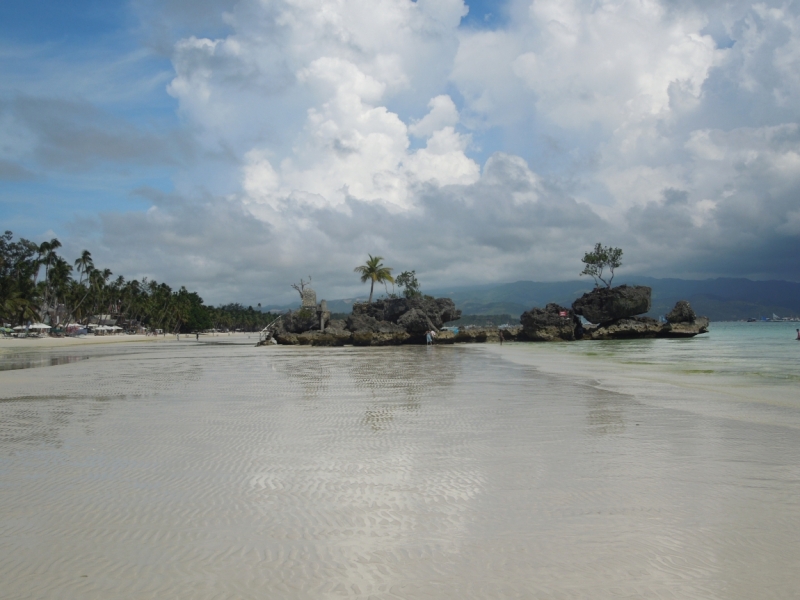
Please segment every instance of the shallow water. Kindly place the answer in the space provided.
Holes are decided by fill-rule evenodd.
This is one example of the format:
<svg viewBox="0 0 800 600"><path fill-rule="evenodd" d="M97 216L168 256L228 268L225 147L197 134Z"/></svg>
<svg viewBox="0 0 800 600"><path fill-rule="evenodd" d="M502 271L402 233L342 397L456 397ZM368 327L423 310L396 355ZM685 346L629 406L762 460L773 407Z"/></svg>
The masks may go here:
<svg viewBox="0 0 800 600"><path fill-rule="evenodd" d="M373 348L255 348L248 346L137 344L136 350L48 368L0 373L0 596L14 598L694 598L713 599L794 598L800 583L800 437L795 429L775 423L706 415L595 386L578 376L551 375L504 357L528 347L510 344L490 352L482 346ZM700 391L684 390L697 404L705 401ZM558 345L565 361L576 346Z"/></svg>
<svg viewBox="0 0 800 600"><path fill-rule="evenodd" d="M569 345L569 350L576 353L600 355L618 362L636 365L653 365L665 371L755 377L760 381L800 383L800 341L796 341L798 322L721 322L711 324L709 333L688 339L592 341Z"/></svg>

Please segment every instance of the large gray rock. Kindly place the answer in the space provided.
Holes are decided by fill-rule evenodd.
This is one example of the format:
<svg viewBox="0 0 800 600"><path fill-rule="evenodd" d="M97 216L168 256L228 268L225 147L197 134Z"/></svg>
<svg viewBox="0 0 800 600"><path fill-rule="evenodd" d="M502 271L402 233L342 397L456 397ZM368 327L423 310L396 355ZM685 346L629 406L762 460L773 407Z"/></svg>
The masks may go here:
<svg viewBox="0 0 800 600"><path fill-rule="evenodd" d="M386 321L380 321L366 314L350 314L346 321L346 328L351 332L391 333L404 331L403 327L397 324Z"/></svg>
<svg viewBox="0 0 800 600"><path fill-rule="evenodd" d="M352 332L370 332L377 331L379 321L370 315L353 313L346 318L346 328Z"/></svg>
<svg viewBox="0 0 800 600"><path fill-rule="evenodd" d="M442 325L450 321L458 320L461 316L461 310L457 309L452 299L448 298L437 298L435 301L439 312L438 313Z"/></svg>
<svg viewBox="0 0 800 600"><path fill-rule="evenodd" d="M346 330L346 321L339 319L334 319L329 321L325 331L332 330Z"/></svg>
<svg viewBox="0 0 800 600"><path fill-rule="evenodd" d="M531 341L572 341L576 339L576 331L580 331L580 321L574 312L551 302L544 308L534 308L522 314L520 318L525 338Z"/></svg>
<svg viewBox="0 0 800 600"><path fill-rule="evenodd" d="M704 317L698 317L691 322L665 323L660 323L654 319L646 317L631 317L603 323L595 327L587 327L583 334L583 339L600 340L658 338L687 338L708 332L709 320Z"/></svg>
<svg viewBox="0 0 800 600"><path fill-rule="evenodd" d="M679 323L694 323L696 316L688 301L680 300L670 312L666 314L666 321L672 324Z"/></svg>
<svg viewBox="0 0 800 600"><path fill-rule="evenodd" d="M364 331L360 332L356 332L352 334L352 343L356 346L377 346L400 345L408 341L410 337L405 331L387 332L369 332Z"/></svg>
<svg viewBox="0 0 800 600"><path fill-rule="evenodd" d="M596 327L591 328L587 327L583 335L583 339L600 340L625 339L635 339L663 337L663 325L654 319L646 317L630 317L606 322Z"/></svg>
<svg viewBox="0 0 800 600"><path fill-rule="evenodd" d="M453 301L448 298L417 297L419 298L394 298L377 300L371 304L365 303L354 304L352 314L347 318L346 328L352 332L392 333L403 332L409 334L405 340L409 343L424 343L424 332L430 329L439 329L447 322L460 318L462 312L457 310ZM388 339L381 342L392 343ZM370 341L368 345L377 345Z"/></svg>
<svg viewBox="0 0 800 600"><path fill-rule="evenodd" d="M706 317L697 317L691 322L684 322L668 323L664 325L661 337L678 338L693 337L700 334L707 333L709 326L709 319Z"/></svg>
<svg viewBox="0 0 800 600"><path fill-rule="evenodd" d="M302 309L285 314L279 326L279 330L288 333L293 333L297 334L312 330L319 330L320 326L320 321L316 311L309 308L302 308Z"/></svg>
<svg viewBox="0 0 800 600"><path fill-rule="evenodd" d="M651 288L646 286L629 286L623 285L615 288L597 288L586 294L572 304L572 308L576 314L582 316L592 323L603 323L643 314L649 311L651 306Z"/></svg>
<svg viewBox="0 0 800 600"><path fill-rule="evenodd" d="M308 331L296 336L298 345L323 346L341 346L352 343L352 333L342 330L326 330L325 332L317 331Z"/></svg>
<svg viewBox="0 0 800 600"><path fill-rule="evenodd" d="M413 335L422 334L435 327L434 325L423 310L417 308L413 308L400 316L397 322L404 330Z"/></svg>

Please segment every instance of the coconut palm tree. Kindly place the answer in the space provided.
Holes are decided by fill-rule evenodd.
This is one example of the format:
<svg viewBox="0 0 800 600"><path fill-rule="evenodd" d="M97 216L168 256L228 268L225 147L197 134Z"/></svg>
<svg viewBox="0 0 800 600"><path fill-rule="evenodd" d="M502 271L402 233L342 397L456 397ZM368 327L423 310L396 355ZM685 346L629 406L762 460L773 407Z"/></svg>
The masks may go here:
<svg viewBox="0 0 800 600"><path fill-rule="evenodd" d="M385 267L381 262L384 257L374 256L368 254L369 258L365 265L359 266L354 269L354 272L361 274L361 283L371 281L370 293L368 303L372 302L374 287L375 282L385 282L394 283L394 279L391 275L392 267Z"/></svg>
<svg viewBox="0 0 800 600"><path fill-rule="evenodd" d="M84 275L88 276L88 275L94 267L93 261L91 254L88 250L83 250L81 257L75 260L74 263L77 270L80 275L79 283L82 283Z"/></svg>

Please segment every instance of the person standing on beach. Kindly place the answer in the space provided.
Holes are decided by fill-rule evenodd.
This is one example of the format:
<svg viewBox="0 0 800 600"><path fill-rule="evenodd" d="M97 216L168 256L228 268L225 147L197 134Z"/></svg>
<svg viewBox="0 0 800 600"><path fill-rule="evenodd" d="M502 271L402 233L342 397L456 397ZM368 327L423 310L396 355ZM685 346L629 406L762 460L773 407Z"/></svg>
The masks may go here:
<svg viewBox="0 0 800 600"><path fill-rule="evenodd" d="M196 332L196 341L199 341L199 332Z"/></svg>
<svg viewBox="0 0 800 600"><path fill-rule="evenodd" d="M503 344L504 338L503 330L501 329L498 330L500 345L502 345Z"/></svg>

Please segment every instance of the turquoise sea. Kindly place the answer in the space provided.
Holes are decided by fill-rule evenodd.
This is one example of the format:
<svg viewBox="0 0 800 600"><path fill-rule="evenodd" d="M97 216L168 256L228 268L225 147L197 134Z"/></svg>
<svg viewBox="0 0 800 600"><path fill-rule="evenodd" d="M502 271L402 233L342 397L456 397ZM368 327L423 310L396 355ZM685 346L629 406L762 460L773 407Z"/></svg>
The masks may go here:
<svg viewBox="0 0 800 600"><path fill-rule="evenodd" d="M796 340L799 323L791 322L711 322L709 333L686 339L662 339L599 341L565 345L563 351L579 355L604 357L616 363L655 367L666 372L744 377L771 383L794 383L800 381L800 341Z"/></svg>

